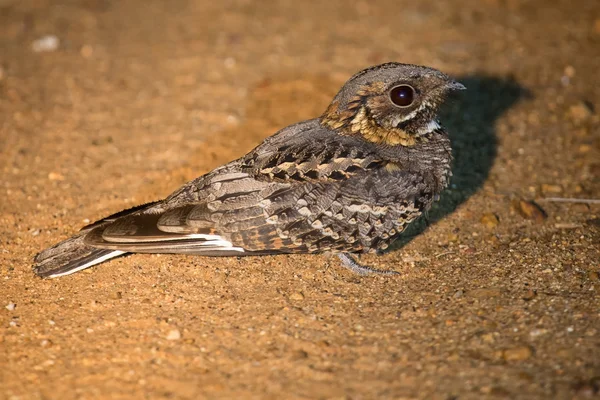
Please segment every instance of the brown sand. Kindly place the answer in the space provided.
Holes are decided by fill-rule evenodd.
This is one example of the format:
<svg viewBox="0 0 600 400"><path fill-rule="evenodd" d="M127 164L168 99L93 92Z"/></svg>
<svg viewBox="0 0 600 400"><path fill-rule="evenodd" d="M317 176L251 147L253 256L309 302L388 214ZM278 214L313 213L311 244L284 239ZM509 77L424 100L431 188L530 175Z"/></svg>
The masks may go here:
<svg viewBox="0 0 600 400"><path fill-rule="evenodd" d="M543 202L545 197L600 198L600 114L600 3L596 1L489 0L483 1L222 1L0 0L0 377L0 399L170 398L447 399L511 398L570 399L598 396L600 382L599 205ZM62 279L41 281L31 273L31 256L92 220L142 202L163 197L183 183L242 154L284 125L319 115L345 79L362 67L391 60L430 65L458 77L469 89L444 112L443 120L452 134L457 156L454 183L439 205L388 254L361 258L368 265L400 271L399 277L356 277L324 256L283 256L246 259L216 259L180 256L133 255ZM61 41L55 51L34 52L32 42L51 34ZM545 219L538 209L518 200L536 201L549 216Z"/></svg>

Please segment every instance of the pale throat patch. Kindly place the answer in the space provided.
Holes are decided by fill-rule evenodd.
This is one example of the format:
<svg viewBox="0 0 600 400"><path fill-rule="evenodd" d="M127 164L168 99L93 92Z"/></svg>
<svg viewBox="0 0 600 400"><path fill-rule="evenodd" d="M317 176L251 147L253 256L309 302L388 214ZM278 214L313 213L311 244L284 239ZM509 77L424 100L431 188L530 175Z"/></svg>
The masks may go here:
<svg viewBox="0 0 600 400"><path fill-rule="evenodd" d="M432 132L441 128L441 127L438 121L434 119L433 119L427 123L427 125L422 128L418 130L418 136L420 136L428 134Z"/></svg>
<svg viewBox="0 0 600 400"><path fill-rule="evenodd" d="M371 142L385 144L392 146L398 145L409 146L415 145L419 139L424 140L423 136L428 134L440 128L439 124L434 118L430 121L422 128L418 130L416 134L411 134L399 128L384 128L375 123L372 119L367 118L366 110L363 106L356 114L354 118L350 121L350 131L353 133L360 133L367 140Z"/></svg>

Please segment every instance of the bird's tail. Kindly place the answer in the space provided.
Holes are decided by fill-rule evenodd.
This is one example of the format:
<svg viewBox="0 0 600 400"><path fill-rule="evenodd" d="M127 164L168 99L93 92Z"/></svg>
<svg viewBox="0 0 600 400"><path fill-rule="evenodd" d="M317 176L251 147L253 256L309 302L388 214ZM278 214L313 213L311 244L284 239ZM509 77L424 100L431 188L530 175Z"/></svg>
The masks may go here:
<svg viewBox="0 0 600 400"><path fill-rule="evenodd" d="M86 230L37 254L34 259L33 271L39 276L43 278L52 278L71 274L84 269L121 255L126 252L115 250L94 248L84 243L84 236L90 231Z"/></svg>
<svg viewBox="0 0 600 400"><path fill-rule="evenodd" d="M84 241L85 236L95 228L108 224L119 218L151 207L159 203L158 201L139 205L135 207L118 212L86 226L82 228L80 232L72 237L61 242L37 254L34 258L34 264L33 269L34 273L43 278L53 278L71 274L98 264L126 253L125 251L98 248L87 245Z"/></svg>

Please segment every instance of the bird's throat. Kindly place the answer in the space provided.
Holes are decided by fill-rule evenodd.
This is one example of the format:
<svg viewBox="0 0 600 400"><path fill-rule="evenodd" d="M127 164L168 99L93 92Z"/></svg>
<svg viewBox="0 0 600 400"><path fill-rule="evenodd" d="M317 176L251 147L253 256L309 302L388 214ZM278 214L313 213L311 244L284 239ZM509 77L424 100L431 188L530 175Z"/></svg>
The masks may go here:
<svg viewBox="0 0 600 400"><path fill-rule="evenodd" d="M337 103L333 103L327 110L321 118L321 123L325 126L341 134L348 135L359 135L367 141L383 145L394 146L400 145L410 147L412 147L424 138L418 135L411 134L400 128L386 128L382 127L369 115L364 105L341 113L337 112Z"/></svg>

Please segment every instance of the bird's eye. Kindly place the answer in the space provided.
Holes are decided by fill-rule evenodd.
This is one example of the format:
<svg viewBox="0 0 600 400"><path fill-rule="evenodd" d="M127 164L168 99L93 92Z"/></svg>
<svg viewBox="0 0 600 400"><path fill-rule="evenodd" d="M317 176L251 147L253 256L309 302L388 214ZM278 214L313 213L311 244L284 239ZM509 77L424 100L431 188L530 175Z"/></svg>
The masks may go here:
<svg viewBox="0 0 600 400"><path fill-rule="evenodd" d="M414 89L408 85L400 85L391 89L390 94L390 98L393 104L400 107L407 107L411 105L414 101L415 93Z"/></svg>

